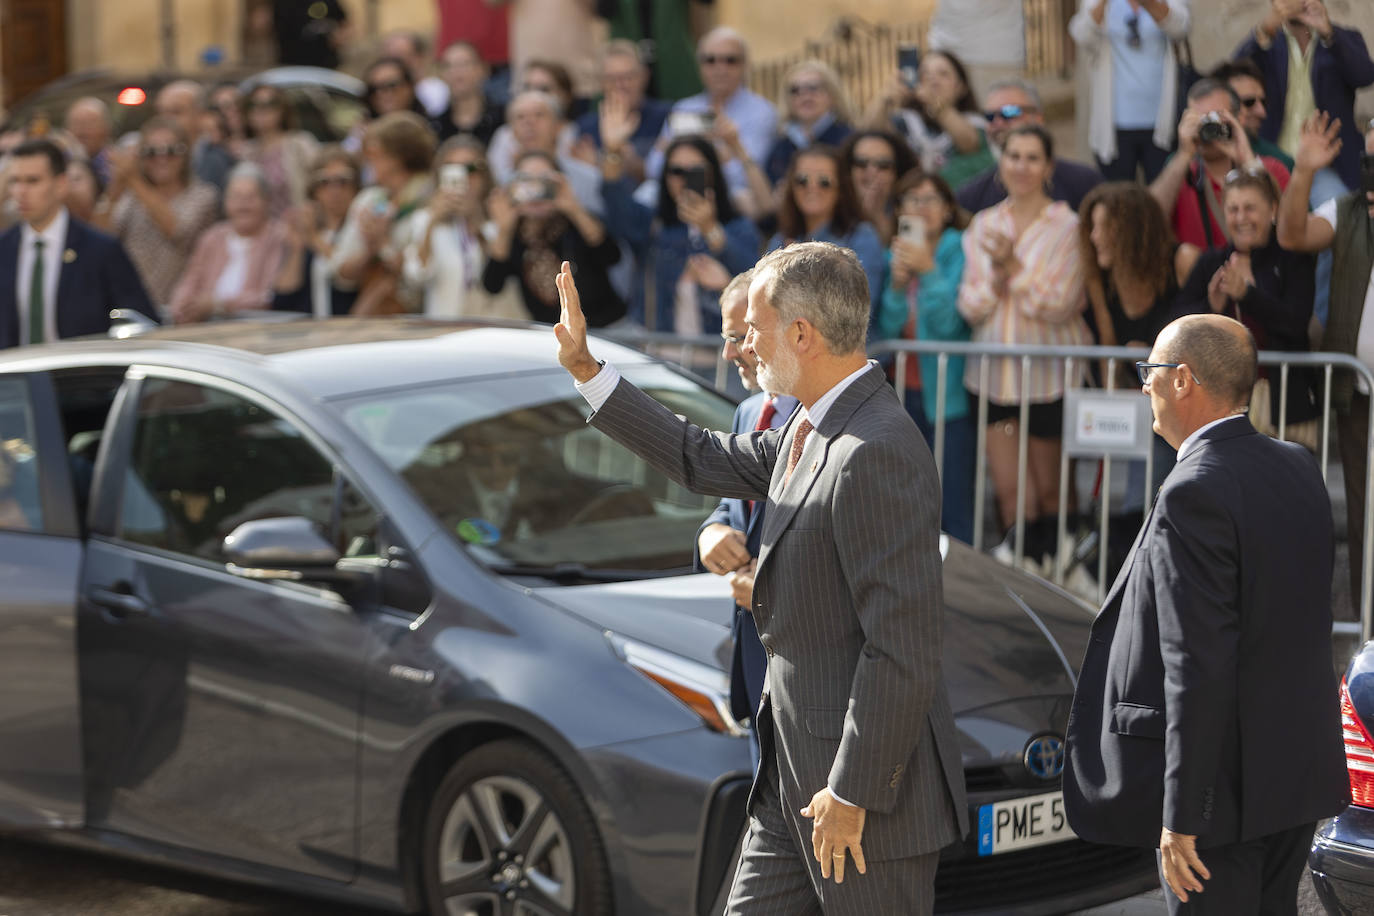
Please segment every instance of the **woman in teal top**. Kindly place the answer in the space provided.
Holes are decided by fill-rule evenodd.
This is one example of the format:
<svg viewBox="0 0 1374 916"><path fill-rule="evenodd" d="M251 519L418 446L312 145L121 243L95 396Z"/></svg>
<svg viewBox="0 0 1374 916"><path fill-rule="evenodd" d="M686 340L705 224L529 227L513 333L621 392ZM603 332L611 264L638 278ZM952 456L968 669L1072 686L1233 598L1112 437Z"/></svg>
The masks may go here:
<svg viewBox="0 0 1374 916"><path fill-rule="evenodd" d="M907 173L895 186L899 230L888 252L877 323L878 335L884 339L969 341L972 331L957 309L958 292L964 268L962 230L968 220L945 179L916 170ZM938 403L938 355L932 354L906 360L906 408L933 449L936 417L942 414L946 423L942 474L944 531L968 543L972 538L976 428L970 412L970 399L963 385L964 357L952 355L947 361L943 407Z"/></svg>

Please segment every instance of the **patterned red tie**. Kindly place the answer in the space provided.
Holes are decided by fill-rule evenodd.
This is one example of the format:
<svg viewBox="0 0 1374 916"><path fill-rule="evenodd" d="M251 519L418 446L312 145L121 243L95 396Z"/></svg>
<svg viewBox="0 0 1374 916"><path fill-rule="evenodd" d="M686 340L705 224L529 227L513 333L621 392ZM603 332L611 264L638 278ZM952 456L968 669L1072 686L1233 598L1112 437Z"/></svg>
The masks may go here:
<svg viewBox="0 0 1374 916"><path fill-rule="evenodd" d="M764 403L754 429L758 431L765 431L771 428L771 422L777 412L776 399L772 397L767 397ZM747 500L748 513L745 519L751 519L756 510L756 500Z"/></svg>
<svg viewBox="0 0 1374 916"><path fill-rule="evenodd" d="M794 437L788 460L784 481L784 485L789 482L800 458L807 438L814 428L808 418L804 418L799 424Z"/></svg>

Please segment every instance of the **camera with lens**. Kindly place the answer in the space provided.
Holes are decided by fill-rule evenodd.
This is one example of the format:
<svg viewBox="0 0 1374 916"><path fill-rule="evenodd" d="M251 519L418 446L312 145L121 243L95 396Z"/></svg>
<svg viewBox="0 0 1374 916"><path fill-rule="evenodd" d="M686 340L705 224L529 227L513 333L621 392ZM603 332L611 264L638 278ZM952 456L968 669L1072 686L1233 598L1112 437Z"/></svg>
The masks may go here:
<svg viewBox="0 0 1374 916"><path fill-rule="evenodd" d="M1218 112L1207 112L1200 120L1197 133L1200 143L1215 143L1230 140L1232 136L1232 128L1228 122L1224 121Z"/></svg>

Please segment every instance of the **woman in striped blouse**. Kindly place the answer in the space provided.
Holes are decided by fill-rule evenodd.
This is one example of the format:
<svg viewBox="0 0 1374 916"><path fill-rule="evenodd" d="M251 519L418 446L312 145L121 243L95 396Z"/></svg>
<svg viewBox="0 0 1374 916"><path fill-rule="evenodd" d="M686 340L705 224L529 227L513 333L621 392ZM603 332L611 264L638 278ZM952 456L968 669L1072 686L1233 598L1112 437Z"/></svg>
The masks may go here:
<svg viewBox="0 0 1374 916"><path fill-rule="evenodd" d="M1007 137L999 164L999 177L1009 193L1006 201L978 214L963 238L966 264L957 307L973 329L973 341L991 343L1071 345L1092 343L1084 317L1084 274L1077 241L1078 217L1067 205L1050 199L1046 189L1053 171L1053 140L1046 130L1036 125L1016 128ZM1020 359L990 359L987 391L980 390L980 359L969 359L964 383L971 392L988 397L988 465L996 493L1003 527L1010 528L1016 519L1019 407L1022 400L1030 401L1029 422L1028 474L1020 493L1027 521L1026 556L1036 560L1054 553L1059 496L1059 468L1063 418L1064 371L1060 360L1043 359L1032 361L1027 388L1022 389Z"/></svg>

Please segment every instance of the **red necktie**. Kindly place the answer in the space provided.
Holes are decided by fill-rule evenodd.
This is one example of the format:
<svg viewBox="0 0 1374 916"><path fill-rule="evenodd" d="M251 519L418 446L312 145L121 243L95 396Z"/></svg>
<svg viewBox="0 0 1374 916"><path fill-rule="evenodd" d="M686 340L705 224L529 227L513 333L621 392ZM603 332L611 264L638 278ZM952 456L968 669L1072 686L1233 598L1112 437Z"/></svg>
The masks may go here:
<svg viewBox="0 0 1374 916"><path fill-rule="evenodd" d="M807 438L814 428L808 418L804 418L800 423L795 433L789 456L784 481L784 485L789 481L800 459Z"/></svg>
<svg viewBox="0 0 1374 916"><path fill-rule="evenodd" d="M755 426L755 431L764 431L771 428L771 422L777 412L776 399L770 396L766 398ZM748 513L746 518L751 518L756 510L756 500L747 500Z"/></svg>

